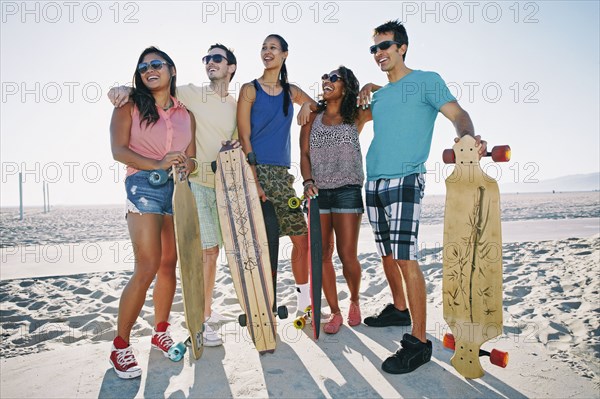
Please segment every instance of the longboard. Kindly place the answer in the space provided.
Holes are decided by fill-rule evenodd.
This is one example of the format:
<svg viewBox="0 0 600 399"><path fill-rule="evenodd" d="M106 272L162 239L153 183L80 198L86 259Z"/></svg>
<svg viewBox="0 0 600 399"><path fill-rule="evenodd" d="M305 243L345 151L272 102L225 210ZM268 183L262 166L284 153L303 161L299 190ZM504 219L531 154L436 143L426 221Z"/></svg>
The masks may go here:
<svg viewBox="0 0 600 399"><path fill-rule="evenodd" d="M293 322L295 328L302 330L308 321L312 324L314 340L318 340L320 333L321 311L322 270L322 242L320 218L320 214L318 200L310 198L306 200L308 215L308 230L310 270L311 303L310 306L303 310L303 314L296 318ZM304 197L293 197L288 201L288 205L293 209L297 208Z"/></svg>
<svg viewBox="0 0 600 399"><path fill-rule="evenodd" d="M269 241L261 204L252 172L241 148L235 148L228 142L221 150L217 159L215 180L218 209L225 249L235 289L243 313L239 318L240 325L247 327L256 348L261 354L274 352L276 345L276 323L274 310L275 298L273 271L270 260ZM286 307L280 307L277 314L282 318L287 317ZM268 224L272 224L271 218Z"/></svg>
<svg viewBox="0 0 600 399"><path fill-rule="evenodd" d="M443 276L443 315L452 333L452 342L455 352L450 362L460 374L467 378L479 378L485 374L479 360L481 344L501 334L503 329L502 302L502 242L500 216L500 196L497 182L482 171L479 162L478 149L472 136L464 136L454 145L452 150L446 150L443 155L444 162L456 164L452 173L446 180L446 195L444 223ZM506 146L498 146L490 154L495 162L510 160L510 148ZM450 338L444 340L450 342Z"/></svg>
<svg viewBox="0 0 600 399"><path fill-rule="evenodd" d="M180 360L185 352L185 344L189 343L192 349L192 356L197 360L202 356L203 348L204 300L204 275L203 256L200 235L198 214L195 199L186 178L174 173L174 180L175 184L172 202L173 206L177 253L180 273L186 325L189 333L189 339L183 344L177 344L169 354L172 360Z"/></svg>
<svg viewBox="0 0 600 399"><path fill-rule="evenodd" d="M320 213L318 199L307 199L308 217L308 233L310 260L310 276L311 298L311 315L314 339L317 340L320 334L321 308L322 274L322 239L320 219Z"/></svg>

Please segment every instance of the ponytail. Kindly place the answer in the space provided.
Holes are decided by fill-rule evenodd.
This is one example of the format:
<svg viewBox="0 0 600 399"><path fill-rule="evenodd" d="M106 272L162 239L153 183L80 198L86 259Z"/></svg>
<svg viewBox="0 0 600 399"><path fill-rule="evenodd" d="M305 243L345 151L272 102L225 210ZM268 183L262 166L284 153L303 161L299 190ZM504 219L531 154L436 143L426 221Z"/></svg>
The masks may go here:
<svg viewBox="0 0 600 399"><path fill-rule="evenodd" d="M284 115L287 117L291 100L290 95L290 85L288 81L286 64L284 59L280 72L280 85L282 86L284 95L283 108Z"/></svg>

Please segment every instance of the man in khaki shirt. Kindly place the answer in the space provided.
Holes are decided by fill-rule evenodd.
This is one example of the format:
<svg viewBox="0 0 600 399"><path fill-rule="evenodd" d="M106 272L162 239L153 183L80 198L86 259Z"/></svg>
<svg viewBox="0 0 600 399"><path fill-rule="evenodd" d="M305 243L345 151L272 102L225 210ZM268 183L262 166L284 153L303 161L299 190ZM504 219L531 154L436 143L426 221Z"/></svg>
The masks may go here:
<svg viewBox="0 0 600 399"><path fill-rule="evenodd" d="M212 327L222 318L212 310L212 296L216 278L216 266L219 254L219 248L223 245L216 201L214 174L211 168L211 162L216 160L222 141L238 138L236 118L236 101L228 92L230 82L236 72L237 60L232 51L222 44L210 45L207 55L202 59L210 83L202 87L191 84L177 87L176 96L194 115L196 122L196 148L198 167L196 173L190 175L191 188L197 202L204 259L205 308L206 321L204 335L204 346L222 346L222 339ZM108 95L113 104L118 107L126 103L129 99L130 87L121 87L111 90Z"/></svg>

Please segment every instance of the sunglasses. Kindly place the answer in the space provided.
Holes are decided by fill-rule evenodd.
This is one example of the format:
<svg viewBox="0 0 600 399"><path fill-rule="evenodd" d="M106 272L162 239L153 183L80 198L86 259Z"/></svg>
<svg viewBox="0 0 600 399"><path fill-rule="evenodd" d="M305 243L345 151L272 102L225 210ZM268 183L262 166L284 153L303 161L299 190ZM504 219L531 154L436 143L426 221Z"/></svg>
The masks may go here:
<svg viewBox="0 0 600 399"><path fill-rule="evenodd" d="M387 40L389 41L384 41L378 44L371 46L370 47L370 53L372 54L376 54L378 50L379 49L383 50L387 50L389 48L394 44L398 45L399 48L401 45L401 43L391 40Z"/></svg>
<svg viewBox="0 0 600 399"><path fill-rule="evenodd" d="M215 54L213 55L209 55L205 56L202 58L202 62L206 65L208 65L211 61L212 60L216 63L221 63L224 59L228 62L230 61L224 56L220 54Z"/></svg>
<svg viewBox="0 0 600 399"><path fill-rule="evenodd" d="M138 70L140 74L144 74L150 70L150 69L155 70L161 70L163 66L164 65L168 65L168 63L157 59L156 59L149 62L143 62L138 65Z"/></svg>
<svg viewBox="0 0 600 399"><path fill-rule="evenodd" d="M344 81L343 80L341 76L335 73L329 74L325 73L327 74L322 75L321 79L324 80L322 81L328 80L332 83L334 83L340 80Z"/></svg>

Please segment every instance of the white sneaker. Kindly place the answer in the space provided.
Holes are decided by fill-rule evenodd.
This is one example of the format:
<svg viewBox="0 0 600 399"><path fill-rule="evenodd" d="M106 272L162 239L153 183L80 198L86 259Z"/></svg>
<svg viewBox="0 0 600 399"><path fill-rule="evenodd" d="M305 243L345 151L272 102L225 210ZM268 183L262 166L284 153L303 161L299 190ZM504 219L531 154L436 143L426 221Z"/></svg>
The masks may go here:
<svg viewBox="0 0 600 399"><path fill-rule="evenodd" d="M222 321L227 319L225 317L218 313L213 310L211 313L211 315L207 320L206 318L205 322L213 324L217 324Z"/></svg>
<svg viewBox="0 0 600 399"><path fill-rule="evenodd" d="M209 347L221 346L223 344L222 340L218 334L208 323L204 323L204 330L203 334L204 346Z"/></svg>

